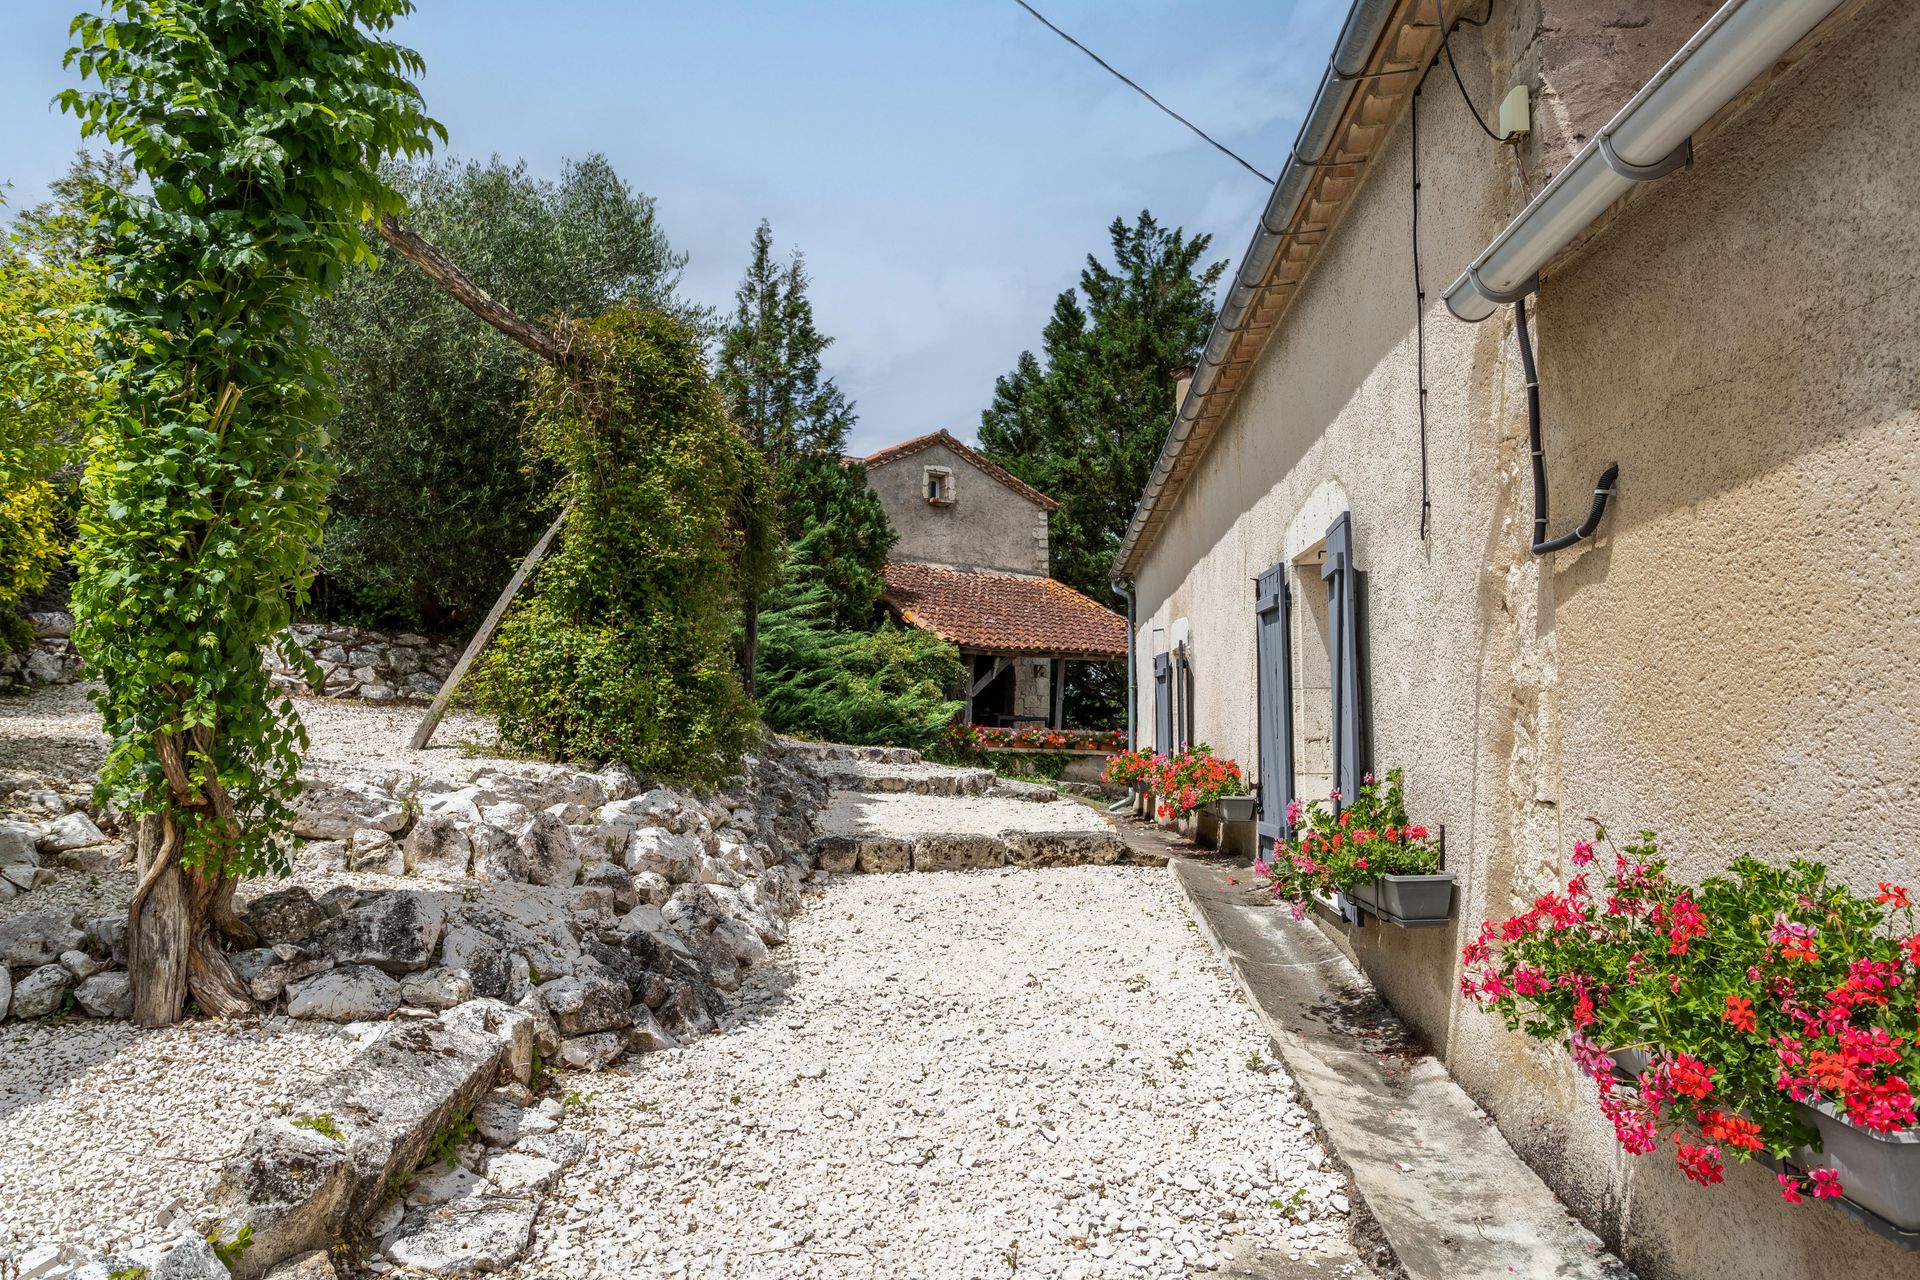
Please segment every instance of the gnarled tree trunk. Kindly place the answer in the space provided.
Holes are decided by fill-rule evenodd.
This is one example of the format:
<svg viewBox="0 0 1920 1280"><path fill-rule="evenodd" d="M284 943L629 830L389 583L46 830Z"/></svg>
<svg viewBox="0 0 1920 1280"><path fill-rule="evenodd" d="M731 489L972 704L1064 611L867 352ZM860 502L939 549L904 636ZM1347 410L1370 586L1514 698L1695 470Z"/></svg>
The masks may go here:
<svg viewBox="0 0 1920 1280"><path fill-rule="evenodd" d="M232 832L235 820L230 799L216 778L209 777L203 787L193 786L187 769L188 745L179 735L161 735L158 744L169 793L170 811L141 823L139 859L141 878L129 906L127 945L134 1022L142 1027L162 1027L180 1021L189 993L205 1012L224 1016L252 1012L256 1004L227 961L222 939L249 945L254 939L235 911L232 900L238 881L224 870L224 857L211 860L215 866L182 864L182 832L175 814L196 809L209 811L217 830ZM194 729L194 748L204 753L213 740L210 728Z"/></svg>

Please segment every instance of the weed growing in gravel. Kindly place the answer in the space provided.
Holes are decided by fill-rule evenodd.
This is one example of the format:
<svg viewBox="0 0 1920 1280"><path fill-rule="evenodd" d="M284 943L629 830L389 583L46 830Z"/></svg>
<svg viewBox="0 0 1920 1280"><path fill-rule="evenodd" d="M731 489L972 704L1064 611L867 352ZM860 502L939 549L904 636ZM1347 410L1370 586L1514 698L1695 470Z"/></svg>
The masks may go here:
<svg viewBox="0 0 1920 1280"><path fill-rule="evenodd" d="M343 1142L343 1134L331 1113L320 1113L313 1115L303 1115L291 1121L292 1126L307 1129L336 1142Z"/></svg>
<svg viewBox="0 0 1920 1280"><path fill-rule="evenodd" d="M1126 990L1137 993L1144 991L1150 986L1150 981L1144 975L1135 973L1126 978L1123 983Z"/></svg>
<svg viewBox="0 0 1920 1280"><path fill-rule="evenodd" d="M143 1266L131 1266L117 1269L109 1273L109 1280L146 1280L150 1274L149 1269Z"/></svg>
<svg viewBox="0 0 1920 1280"><path fill-rule="evenodd" d="M1184 1070L1190 1068L1192 1064L1192 1049L1188 1047L1182 1047L1169 1058L1169 1068L1176 1070Z"/></svg>
<svg viewBox="0 0 1920 1280"><path fill-rule="evenodd" d="M1264 1073L1269 1065L1258 1051L1249 1055L1245 1063L1247 1070L1257 1073Z"/></svg>
<svg viewBox="0 0 1920 1280"><path fill-rule="evenodd" d="M249 1223L240 1227L231 1241L222 1241L217 1234L207 1236L207 1241L219 1261L231 1271L247 1250L251 1248L253 1243L253 1229Z"/></svg>
<svg viewBox="0 0 1920 1280"><path fill-rule="evenodd" d="M429 1149L429 1155L448 1168L454 1168L458 1162L458 1149L465 1139L476 1131L476 1123L470 1114L463 1114L437 1131Z"/></svg>
<svg viewBox="0 0 1920 1280"><path fill-rule="evenodd" d="M1016 1237L1011 1242L1003 1256L1011 1272L1016 1272L1019 1267L1019 1241Z"/></svg>
<svg viewBox="0 0 1920 1280"><path fill-rule="evenodd" d="M598 1089L583 1094L578 1091L570 1091L563 1097L562 1104L564 1110L586 1110L599 1095Z"/></svg>
<svg viewBox="0 0 1920 1280"><path fill-rule="evenodd" d="M731 1094L728 1099L730 1105L739 1106L742 1102L742 1096L738 1094Z"/></svg>

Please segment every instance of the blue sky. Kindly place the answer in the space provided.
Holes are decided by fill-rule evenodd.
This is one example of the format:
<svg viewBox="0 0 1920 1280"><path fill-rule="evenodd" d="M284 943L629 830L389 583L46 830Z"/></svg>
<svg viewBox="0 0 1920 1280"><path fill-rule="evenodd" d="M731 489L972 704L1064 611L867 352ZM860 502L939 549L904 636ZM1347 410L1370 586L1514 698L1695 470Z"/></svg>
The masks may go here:
<svg viewBox="0 0 1920 1280"><path fill-rule="evenodd" d="M1055 294L1073 283L1085 253L1103 248L1108 222L1148 207L1163 221L1214 234L1214 255L1237 262L1266 193L1264 185L1157 111L1007 0L688 0L423 0L399 36L425 56L427 105L448 128L452 155L524 157L538 175L556 176L563 158L604 151L629 183L654 196L672 243L690 255L684 291L700 301L728 307L757 220L770 218L779 247L806 251L820 326L837 339L826 364L861 412L854 443L860 453L942 426L971 439L996 377L1037 340ZM1050 18L1269 174L1277 169L1325 63L1346 0L1035 0ZM59 65L76 0L8 0L8 39L0 44L0 176L15 207L33 202L64 168L79 135L48 103L67 80Z"/></svg>

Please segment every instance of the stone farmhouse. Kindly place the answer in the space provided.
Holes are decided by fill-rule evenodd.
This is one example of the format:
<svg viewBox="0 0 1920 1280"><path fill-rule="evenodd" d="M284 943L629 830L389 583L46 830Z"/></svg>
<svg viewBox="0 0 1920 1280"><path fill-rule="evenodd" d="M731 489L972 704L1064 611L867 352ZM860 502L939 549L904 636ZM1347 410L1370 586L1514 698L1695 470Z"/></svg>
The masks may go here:
<svg viewBox="0 0 1920 1280"><path fill-rule="evenodd" d="M1617 831L1657 830L1675 874L1694 883L1742 855L1817 858L1856 890L1913 877L1920 816L1920 485L1920 234L1920 7L1909 0L1518 0L1355 0L1303 128L1265 206L1115 564L1131 596L1136 739L1164 748L1199 738L1257 771L1264 842L1285 834L1288 801L1352 793L1368 771L1404 767L1409 811L1443 830L1455 901L1443 929L1320 920L1572 1210L1647 1279L1841 1274L1872 1280L1920 1274L1920 1254L1853 1212L1795 1210L1760 1163L1729 1165L1725 1186L1697 1195L1671 1160L1624 1160L1569 1060L1460 1001L1461 943L1570 878L1569 848L1595 815Z"/></svg>
<svg viewBox="0 0 1920 1280"><path fill-rule="evenodd" d="M1125 619L1050 576L1048 517L1056 503L943 430L884 449L860 460L898 538L886 571L886 606L905 622L929 630L958 646L968 669L964 721L985 726L1061 725L1068 662L1119 662L1127 655Z"/></svg>

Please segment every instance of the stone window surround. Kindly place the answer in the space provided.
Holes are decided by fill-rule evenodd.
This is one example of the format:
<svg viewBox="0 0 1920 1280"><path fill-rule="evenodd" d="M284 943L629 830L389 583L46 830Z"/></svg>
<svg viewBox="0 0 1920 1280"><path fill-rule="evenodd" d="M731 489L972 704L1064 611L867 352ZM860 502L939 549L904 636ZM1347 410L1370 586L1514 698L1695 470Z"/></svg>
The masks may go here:
<svg viewBox="0 0 1920 1280"><path fill-rule="evenodd" d="M951 467L929 465L922 468L922 491L926 496L927 504L933 506L952 506L955 501L955 472Z"/></svg>

